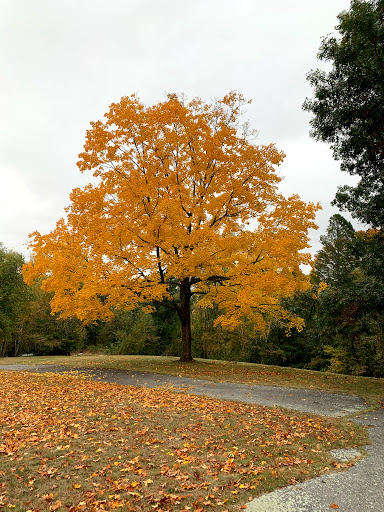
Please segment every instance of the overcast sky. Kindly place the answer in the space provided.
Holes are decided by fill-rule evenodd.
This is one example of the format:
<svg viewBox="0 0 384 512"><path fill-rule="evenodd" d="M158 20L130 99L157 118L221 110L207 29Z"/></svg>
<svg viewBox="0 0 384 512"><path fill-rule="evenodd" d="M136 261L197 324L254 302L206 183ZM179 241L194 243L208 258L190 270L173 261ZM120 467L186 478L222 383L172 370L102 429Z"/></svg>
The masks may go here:
<svg viewBox="0 0 384 512"><path fill-rule="evenodd" d="M36 230L46 233L53 229L68 202L71 190L88 182L90 178L79 173L76 164L90 121L101 119L111 103L135 92L145 104L153 104L163 100L165 92L184 92L190 99L197 96L207 101L224 95L231 90L237 90L253 101L245 113L252 127L259 131L258 143L273 143L287 155L281 169L284 179L281 188L284 194L298 193L306 201L320 201L324 209L317 217L319 231L311 233L313 250L320 249L319 236L324 233L330 216L338 211L330 206L338 185L352 182L348 174L340 172L328 146L308 138L310 114L301 111L302 102L313 94L305 78L307 72L319 66L316 56L322 37L334 32L338 13L349 8L350 0L197 0L190 2L174 0L0 0L0 184L0 241L8 248L27 254L28 234Z"/></svg>

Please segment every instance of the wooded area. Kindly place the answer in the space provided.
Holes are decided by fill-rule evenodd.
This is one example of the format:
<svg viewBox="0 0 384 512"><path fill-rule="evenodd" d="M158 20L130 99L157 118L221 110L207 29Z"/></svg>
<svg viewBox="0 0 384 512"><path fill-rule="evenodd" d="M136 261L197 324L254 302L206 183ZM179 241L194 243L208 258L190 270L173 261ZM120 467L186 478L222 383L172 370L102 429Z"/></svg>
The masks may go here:
<svg viewBox="0 0 384 512"><path fill-rule="evenodd" d="M199 305L195 298L192 313L192 355L196 357L254 362L379 377L384 375L384 326L383 315L384 303L382 233L373 229L355 232L351 224L340 215L331 217L326 236L322 237L323 248L316 256L312 273L307 277L310 287L282 300L283 307L304 319L306 325L301 332L293 328L287 336L285 325L273 317L264 333L257 332L251 320L246 318L232 330L214 323L221 313L217 306L209 307ZM23 256L2 247L0 251L0 356L11 356L32 353L37 355L50 354L66 354L87 350L118 354L179 355L181 340L180 324L177 314L162 304L155 304L153 312L147 313L138 308L131 311L116 311L113 319L84 325L75 318L61 319L50 313L51 294L40 289L37 283L30 287L23 282L22 274Z"/></svg>

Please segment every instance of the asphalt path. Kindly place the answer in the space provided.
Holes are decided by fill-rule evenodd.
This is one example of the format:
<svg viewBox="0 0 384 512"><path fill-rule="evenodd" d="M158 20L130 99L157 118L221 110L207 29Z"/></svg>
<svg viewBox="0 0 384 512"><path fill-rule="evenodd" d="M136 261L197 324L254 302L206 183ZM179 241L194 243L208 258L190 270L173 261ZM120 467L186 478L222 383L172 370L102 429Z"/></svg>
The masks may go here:
<svg viewBox="0 0 384 512"><path fill-rule="evenodd" d="M163 387L179 392L201 395L222 399L271 406L277 406L317 415L338 417L349 415L357 423L368 426L371 444L365 448L366 457L358 461L347 471L324 475L294 486L289 486L259 497L246 504L249 512L323 512L335 509L345 512L384 512L384 408L370 413L364 412L367 406L362 398L347 395L317 391L269 386L255 386L231 383L215 383L208 381L168 375L107 369L89 369L73 368L74 372L86 375L95 380L132 386ZM69 367L34 365L2 365L0 370L19 370L41 373L53 372L58 373L71 371ZM335 460L344 460L353 459L357 454L353 452L339 451L334 453Z"/></svg>

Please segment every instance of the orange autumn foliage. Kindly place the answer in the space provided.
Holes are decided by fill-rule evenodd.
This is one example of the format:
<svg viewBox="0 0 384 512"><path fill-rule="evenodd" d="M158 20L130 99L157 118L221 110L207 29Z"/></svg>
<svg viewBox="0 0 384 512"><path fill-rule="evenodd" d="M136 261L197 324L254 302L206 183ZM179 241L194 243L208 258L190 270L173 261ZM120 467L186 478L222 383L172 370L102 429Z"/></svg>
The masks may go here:
<svg viewBox="0 0 384 512"><path fill-rule="evenodd" d="M318 205L303 202L296 194L286 199L278 191L279 177L276 171L285 156L274 145L256 146L247 125L239 125L244 98L233 91L219 101L207 105L198 98L187 103L183 97L171 94L164 102L146 108L136 96L123 97L119 103L112 104L103 121L93 122L87 134L84 152L79 155L78 165L81 172L91 171L98 182L72 191L66 219L60 219L50 234L32 233L30 245L34 253L33 261L23 269L27 284L41 277L44 289L54 293L51 310L64 316L76 316L85 322L110 318L114 308L129 309L163 300L178 313L182 323L183 349L182 359L190 360L190 301L193 294L201 295L200 305L208 306L216 302L225 313L217 320L228 327L236 325L243 315L252 316L257 327L262 329L271 315L285 321L288 326L300 326L302 321L279 306L280 298L308 285L299 266L310 262L310 255L302 252L308 245L308 229L316 227L313 222Z"/></svg>

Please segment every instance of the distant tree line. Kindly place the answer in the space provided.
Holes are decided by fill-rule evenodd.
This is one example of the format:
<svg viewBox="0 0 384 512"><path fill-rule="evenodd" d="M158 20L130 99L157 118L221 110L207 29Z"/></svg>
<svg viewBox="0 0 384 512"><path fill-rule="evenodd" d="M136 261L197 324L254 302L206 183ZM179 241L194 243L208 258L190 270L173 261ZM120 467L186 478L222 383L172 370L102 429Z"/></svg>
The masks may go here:
<svg viewBox="0 0 384 512"><path fill-rule="evenodd" d="M286 306L304 317L306 327L300 332L292 331L290 337L285 337L283 331L278 325L272 326L263 347L255 348L255 359L260 358L262 362L357 375L384 376L384 277L382 272L384 260L383 248L384 244L383 232L375 229L355 232L352 225L338 213L331 218L326 235L320 238L324 247L317 253L310 276L312 290L298 293L286 300Z"/></svg>
<svg viewBox="0 0 384 512"><path fill-rule="evenodd" d="M272 317L264 333L257 332L249 319L244 318L242 323L232 331L214 323L221 313L217 306L209 308L194 304L192 316L193 357L231 360L305 368L340 373L384 377L384 321L383 232L378 230L355 231L350 222L338 214L331 217L326 234L321 237L322 249L317 253L310 276L311 288L283 299L284 307L305 320L305 327L299 333L295 328L287 333L286 327ZM151 314L138 309L131 311L116 311L114 319L85 325L76 319L61 319L50 313L50 294L40 289L39 282L30 288L23 281L21 271L24 261L22 255L0 246L0 356L19 356L23 354L48 355L62 355L85 350L115 354L180 355L180 325L176 313L159 304Z"/></svg>

